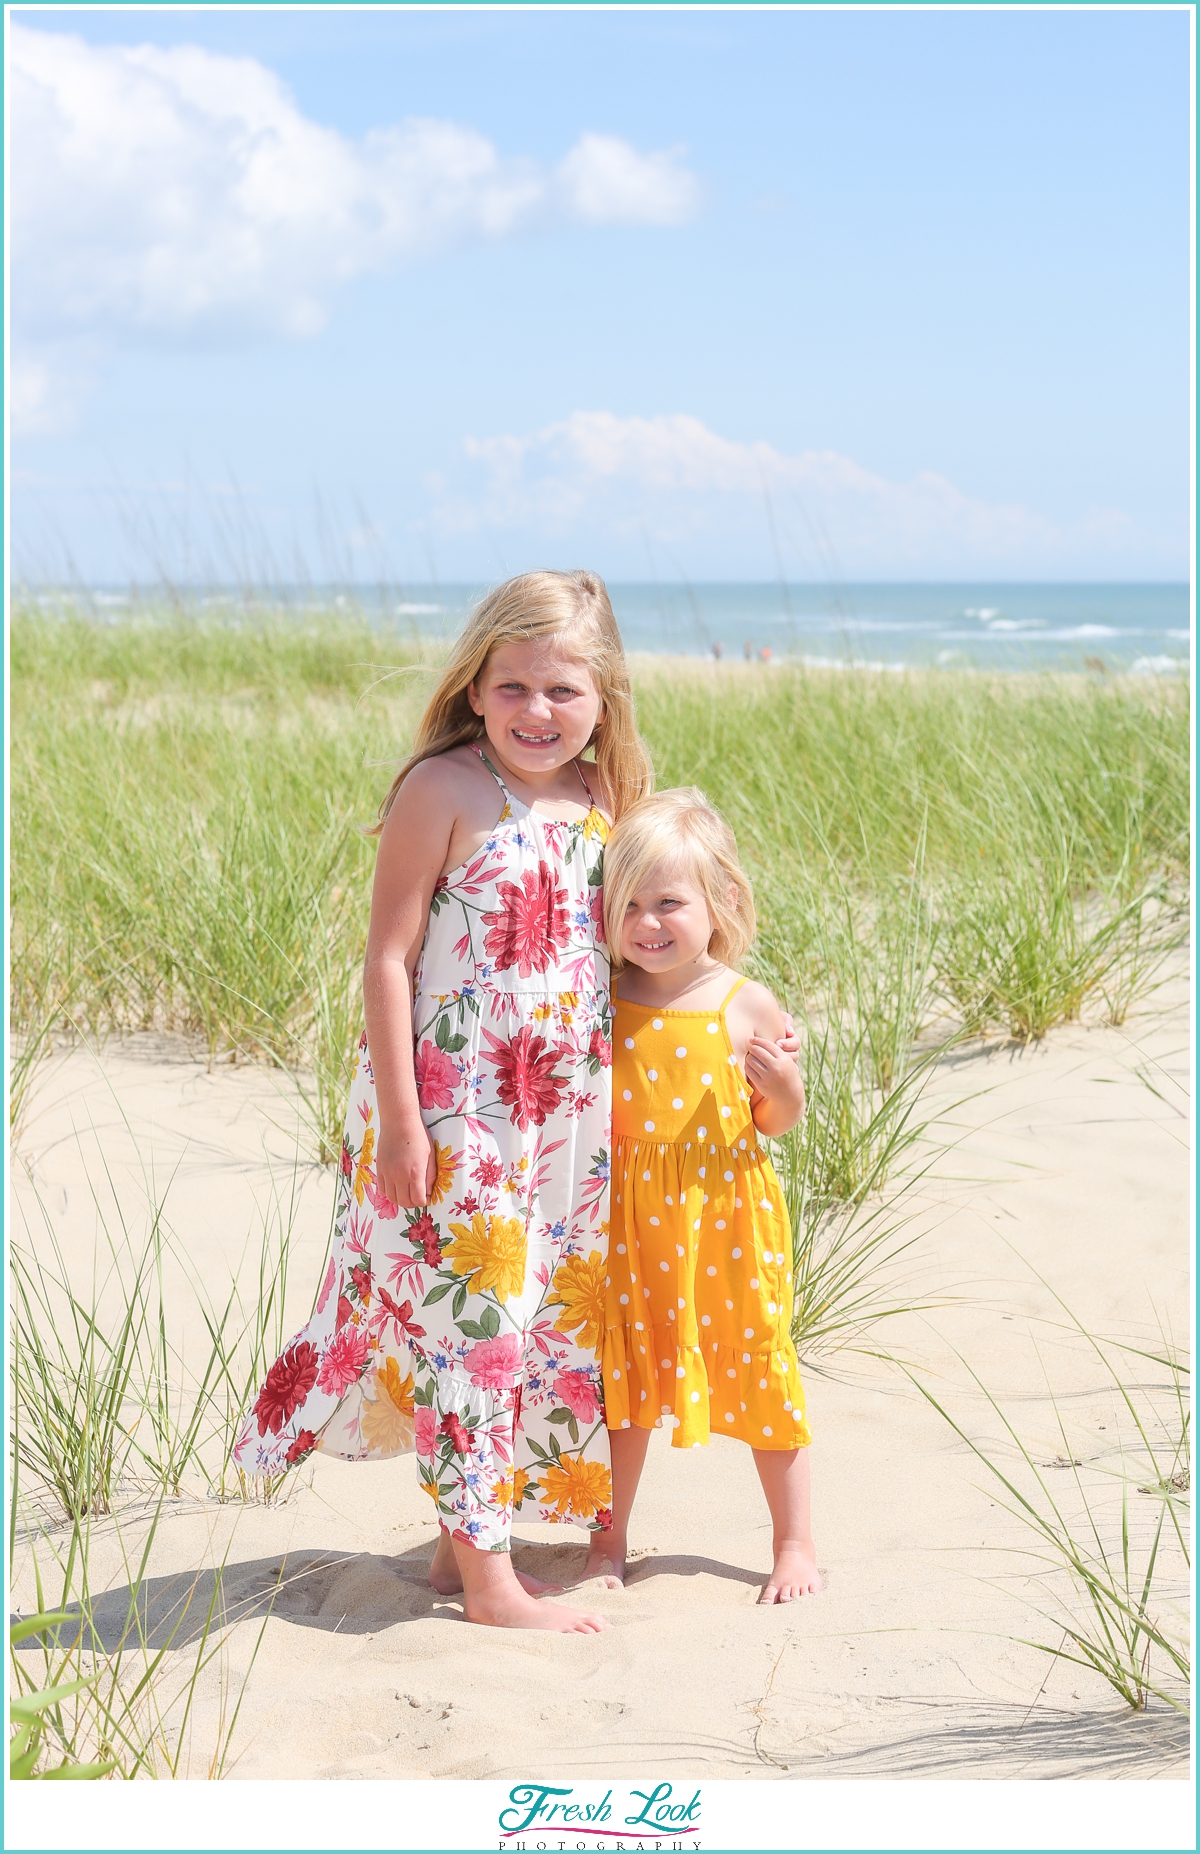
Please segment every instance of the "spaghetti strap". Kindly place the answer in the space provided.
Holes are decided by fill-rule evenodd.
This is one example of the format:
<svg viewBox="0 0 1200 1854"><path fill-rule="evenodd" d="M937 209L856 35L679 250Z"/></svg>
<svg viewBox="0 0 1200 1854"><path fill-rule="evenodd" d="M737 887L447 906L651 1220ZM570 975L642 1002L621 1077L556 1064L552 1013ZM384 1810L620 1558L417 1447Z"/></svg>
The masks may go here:
<svg viewBox="0 0 1200 1854"><path fill-rule="evenodd" d="M738 977L723 999L719 1008L718 1015L723 1016L731 1000L747 981L746 977L743 975Z"/></svg>
<svg viewBox="0 0 1200 1854"><path fill-rule="evenodd" d="M514 797L497 771L481 747L476 741L471 744L471 750L475 752L494 779L510 805L514 804Z"/></svg>

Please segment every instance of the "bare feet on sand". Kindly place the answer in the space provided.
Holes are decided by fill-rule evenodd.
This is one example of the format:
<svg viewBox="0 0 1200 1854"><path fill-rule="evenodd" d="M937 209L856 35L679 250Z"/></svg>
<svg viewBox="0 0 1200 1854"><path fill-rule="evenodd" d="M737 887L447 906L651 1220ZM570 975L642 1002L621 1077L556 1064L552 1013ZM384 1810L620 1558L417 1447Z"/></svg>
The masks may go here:
<svg viewBox="0 0 1200 1854"><path fill-rule="evenodd" d="M627 1546L624 1540L615 1542L612 1533L601 1532L593 1534L581 1582L598 1578L609 1588L623 1587L626 1566Z"/></svg>
<svg viewBox="0 0 1200 1854"><path fill-rule="evenodd" d="M758 1600L763 1605L786 1603L798 1598L818 1594L823 1587L823 1580L817 1568L812 1540L785 1540L777 1547L773 1571Z"/></svg>
<svg viewBox="0 0 1200 1854"><path fill-rule="evenodd" d="M460 1593L465 1588L448 1534L442 1529L428 1575L428 1582L437 1593L448 1596ZM514 1575L521 1588L533 1598L563 1591L564 1585L543 1582L530 1574L514 1570Z"/></svg>

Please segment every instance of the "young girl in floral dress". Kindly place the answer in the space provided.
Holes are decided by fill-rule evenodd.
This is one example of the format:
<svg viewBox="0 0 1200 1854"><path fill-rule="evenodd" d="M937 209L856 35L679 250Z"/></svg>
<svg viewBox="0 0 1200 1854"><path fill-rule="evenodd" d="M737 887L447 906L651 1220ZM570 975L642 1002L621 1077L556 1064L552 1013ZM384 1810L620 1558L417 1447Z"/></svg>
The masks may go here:
<svg viewBox="0 0 1200 1854"><path fill-rule="evenodd" d="M755 935L754 905L732 833L694 787L650 797L616 827L606 852L605 917L614 970L613 1181L603 1373L614 1482L611 1569L623 1574L627 1526L652 1428L669 1423L674 1446L699 1447L715 1432L749 1443L774 1525L774 1568L759 1600L782 1603L821 1589L811 1534L805 1401L790 1329L793 1303L792 1243L786 1203L760 1134L775 1136L796 1125L804 1111L804 1088L792 1055L791 1025L768 990L732 969Z"/></svg>
<svg viewBox="0 0 1200 1854"><path fill-rule="evenodd" d="M364 977L366 1030L358 1050L346 1120L334 1248L311 1321L272 1366L234 1449L240 1467L272 1475L320 1450L356 1462L416 1451L420 1478L442 1522L430 1579L440 1591L462 1589L470 1621L586 1632L605 1626L597 1616L534 1599L545 1587L514 1573L509 1552L513 1515L586 1524L600 1541L611 1520L611 1483L599 1360L603 1332L609 1160L611 1023L600 882L607 827L650 788L650 765L635 728L620 636L603 583L589 574L537 572L511 580L484 599L462 636L419 727L415 747L383 805Z"/></svg>

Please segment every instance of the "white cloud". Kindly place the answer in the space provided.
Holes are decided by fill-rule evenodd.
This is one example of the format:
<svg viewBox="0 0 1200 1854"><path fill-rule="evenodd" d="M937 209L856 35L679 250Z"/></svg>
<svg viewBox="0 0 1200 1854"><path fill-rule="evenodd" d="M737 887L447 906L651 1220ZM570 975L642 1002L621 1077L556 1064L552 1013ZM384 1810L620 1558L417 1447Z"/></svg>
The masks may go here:
<svg viewBox="0 0 1200 1854"><path fill-rule="evenodd" d="M321 328L338 285L467 240L491 241L553 221L662 225L681 223L699 210L699 186L676 150L644 154L613 137L585 133L555 170L523 156L503 156L482 134L454 123L414 117L353 140L304 116L277 75L253 59L229 57L193 47L94 47L75 37L10 26L12 269L17 328L35 326L43 338L56 331L89 330L159 338L267 332L302 337Z"/></svg>
<svg viewBox="0 0 1200 1854"><path fill-rule="evenodd" d="M832 570L848 578L973 576L1077 571L1084 560L1093 572L1118 559L1132 538L1132 523L1118 511L1097 511L1067 529L1016 503L991 502L968 495L940 474L923 470L904 480L890 479L832 450L786 454L765 441L728 440L687 414L624 418L608 412L579 412L530 434L464 440L469 475L458 496L442 498L437 523L447 537L482 529L527 530L565 541L582 532L619 544L646 539L671 549L693 574L704 573L708 561L729 563L716 571L773 573L772 522L793 572L826 575Z"/></svg>

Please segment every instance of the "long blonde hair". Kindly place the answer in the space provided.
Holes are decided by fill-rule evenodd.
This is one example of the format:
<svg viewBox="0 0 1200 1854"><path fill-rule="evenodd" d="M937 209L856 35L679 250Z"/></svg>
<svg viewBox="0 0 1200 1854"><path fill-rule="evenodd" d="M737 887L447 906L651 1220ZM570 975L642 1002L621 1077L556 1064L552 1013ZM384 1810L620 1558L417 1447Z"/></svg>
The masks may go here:
<svg viewBox="0 0 1200 1854"><path fill-rule="evenodd" d="M484 737L484 721L471 709L466 691L482 672L492 651L506 644L560 636L588 667L601 698L601 712L592 741L603 797L616 819L653 789L653 772L648 753L637 731L623 645L605 585L598 576L579 570L573 572L539 571L513 577L488 593L468 620L417 729L413 748L380 806L377 835L405 778L418 763Z"/></svg>
<svg viewBox="0 0 1200 1854"><path fill-rule="evenodd" d="M740 864L735 835L697 787L669 789L650 797L614 828L605 845L603 899L606 937L612 969L618 972L625 963L620 954L622 926L630 900L653 867L661 865L692 878L703 894L714 926L707 948L713 957L734 967L755 938L756 919L752 888Z"/></svg>

